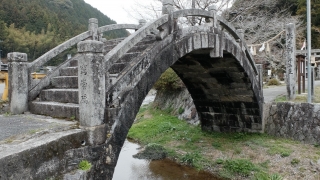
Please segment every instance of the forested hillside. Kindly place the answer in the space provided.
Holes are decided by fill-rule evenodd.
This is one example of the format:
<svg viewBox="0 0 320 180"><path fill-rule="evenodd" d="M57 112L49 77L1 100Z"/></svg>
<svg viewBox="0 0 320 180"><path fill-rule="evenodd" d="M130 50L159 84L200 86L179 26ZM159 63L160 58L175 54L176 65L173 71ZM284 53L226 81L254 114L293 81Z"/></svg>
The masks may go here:
<svg viewBox="0 0 320 180"><path fill-rule="evenodd" d="M28 54L29 62L35 59L52 48L64 41L87 30L89 18L97 18L99 21L99 26L117 23L108 17L82 0L0 0L0 48L2 51L2 57L5 57L8 52L23 52ZM122 37L127 36L127 31L123 30L121 31L115 31L105 34L106 38Z"/></svg>

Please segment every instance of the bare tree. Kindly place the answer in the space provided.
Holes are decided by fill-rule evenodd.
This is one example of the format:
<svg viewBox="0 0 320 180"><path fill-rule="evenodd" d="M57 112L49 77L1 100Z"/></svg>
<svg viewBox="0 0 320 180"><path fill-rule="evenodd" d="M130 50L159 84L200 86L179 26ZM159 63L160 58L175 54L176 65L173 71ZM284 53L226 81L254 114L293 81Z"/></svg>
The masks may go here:
<svg viewBox="0 0 320 180"><path fill-rule="evenodd" d="M245 33L245 39L249 46L255 47L256 53L255 57L256 62L264 64L266 68L272 70L273 75L278 75L281 79L285 69L285 33L280 33L285 31L285 25L289 23L296 23L298 42L302 44L303 40L302 33L303 35L302 23L299 16L291 16L290 8L292 4L284 4L282 0L236 0L232 7L224 11L223 16L237 28L243 29ZM270 51L266 51L268 46ZM262 46L266 47L263 50ZM259 52L260 47L262 51Z"/></svg>
<svg viewBox="0 0 320 180"><path fill-rule="evenodd" d="M157 18L161 16L162 10L162 0L151 0L140 2L142 1L135 1L135 6L134 6L129 10L127 10L127 12L131 12L130 15L134 18L138 20L139 19L144 19L149 20ZM229 8L234 0L181 0L174 0L174 6L176 10L187 9L191 9L193 6L193 1L194 3L194 7L198 9L208 10L208 6L216 5L218 10L221 13L224 9ZM187 18L184 20L180 21L180 23L188 23L193 25L200 24L204 22L204 18L197 17L194 22L192 18Z"/></svg>
<svg viewBox="0 0 320 180"><path fill-rule="evenodd" d="M219 14L223 16L237 28L244 30L246 43L256 47L257 53L254 57L257 61L257 63L261 63L265 64L267 68L271 69L274 74L279 74L280 78L284 71L285 63L285 33L277 35L285 29L285 25L289 23L295 23L297 28L297 34L298 40L297 42L302 44L303 40L303 30L301 27L301 21L299 16L291 16L291 12L289 10L292 4L285 2L290 2L290 0L234 0L194 0L194 7L198 9L208 10L209 6L216 5ZM148 3L143 4L136 0L136 6L130 11L134 13L130 14L137 19L144 19L149 20L157 18L161 16L162 8L162 0L149 0ZM189 9L193 7L193 0L174 0L174 5L175 9ZM183 24L200 25L205 22L203 18L199 17L194 18L180 18L179 23ZM264 42L269 42L269 44L270 52L266 52L267 47L262 52L258 52L262 45L267 46L268 45ZM273 39L272 42L268 40Z"/></svg>

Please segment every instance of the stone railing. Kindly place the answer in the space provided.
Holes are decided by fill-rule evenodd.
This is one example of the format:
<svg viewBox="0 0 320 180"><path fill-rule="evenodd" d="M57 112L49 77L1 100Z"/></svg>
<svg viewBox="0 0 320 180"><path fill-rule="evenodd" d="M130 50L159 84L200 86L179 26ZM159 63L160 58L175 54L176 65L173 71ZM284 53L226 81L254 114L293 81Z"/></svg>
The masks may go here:
<svg viewBox="0 0 320 180"><path fill-rule="evenodd" d="M102 40L102 34L112 30L129 29L138 30L141 26L141 24L137 25L133 24L115 24L98 27L98 23L97 19L93 18L89 20L89 30L77 36L72 38L65 42L59 45L43 55L31 63L30 62L28 70L29 74L33 73L34 71L61 53L65 50L75 45L84 40L89 39ZM34 99L39 93L42 89L50 84L50 79L59 75L59 70L65 67L69 66L69 62L79 56L77 56L68 60L67 60L61 64L53 71L40 81L34 81L30 75L29 78L29 100Z"/></svg>

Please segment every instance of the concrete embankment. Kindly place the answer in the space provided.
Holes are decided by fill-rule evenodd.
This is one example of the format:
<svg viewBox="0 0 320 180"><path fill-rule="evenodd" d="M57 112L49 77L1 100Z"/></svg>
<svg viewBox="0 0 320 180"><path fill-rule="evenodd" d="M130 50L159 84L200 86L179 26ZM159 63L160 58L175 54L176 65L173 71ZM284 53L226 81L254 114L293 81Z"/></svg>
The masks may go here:
<svg viewBox="0 0 320 180"><path fill-rule="evenodd" d="M49 177L56 177L64 173L76 169L83 154L79 155L75 154L75 149L82 148L83 146L83 142L87 141L87 132L77 128L77 123L75 122L60 120L48 117L29 114L19 115L12 115L9 114L0 116L0 153L0 180L15 179L46 179Z"/></svg>

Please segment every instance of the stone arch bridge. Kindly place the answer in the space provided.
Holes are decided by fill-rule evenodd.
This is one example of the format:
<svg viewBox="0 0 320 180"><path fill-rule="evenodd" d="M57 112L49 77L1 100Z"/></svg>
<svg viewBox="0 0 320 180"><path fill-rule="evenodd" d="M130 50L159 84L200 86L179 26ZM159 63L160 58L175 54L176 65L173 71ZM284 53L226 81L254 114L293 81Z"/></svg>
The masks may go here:
<svg viewBox="0 0 320 180"><path fill-rule="evenodd" d="M39 155L39 159L43 158L45 162L24 164L26 170L30 165L34 170L28 172L28 176L37 179L44 179L48 177L60 176L76 169L77 159L87 159L93 164L93 168L85 175L89 179L111 179L120 152L128 131L132 124L143 100L156 81L164 71L170 67L175 71L185 84L192 97L200 118L202 130L211 131L236 132L257 132L262 130L262 113L263 99L260 73L243 39L243 33L217 15L216 7L210 7L209 11L193 9L174 11L171 1L163 1L163 14L160 18L147 23L141 20L139 25L123 24L99 27L96 19L89 19L89 30L69 40L48 52L33 62L28 64L26 54L20 53L11 53L7 56L9 60L10 98L10 109L13 114L18 114L29 111L35 114L42 114L62 118L68 118L73 117L79 120L80 130L73 137L72 143L66 140L65 145L49 158L43 154ZM72 58L64 62L42 80L33 80L29 74L66 49L78 43L78 54ZM117 29L132 29L137 30L125 39L104 40L101 36L103 32ZM188 16L199 16L205 18L207 22L202 25L181 27L177 23L179 19ZM36 171L42 168L44 173L40 176ZM55 165L50 167L42 165L49 162ZM17 171L12 177L21 177L16 174L26 173Z"/></svg>

